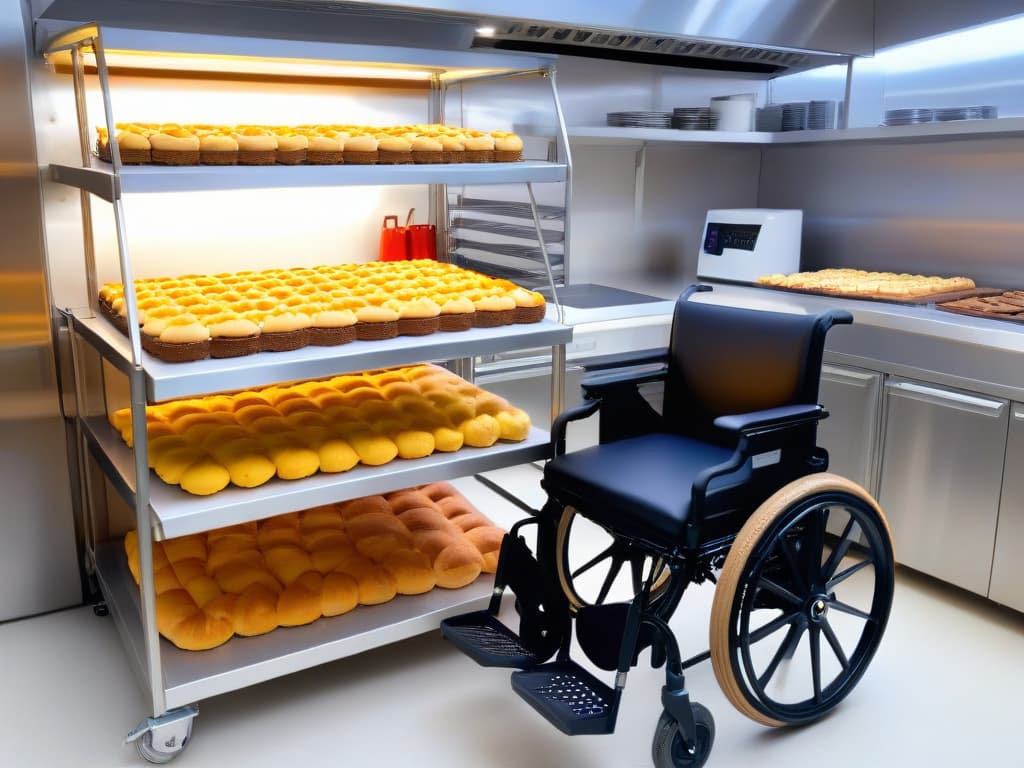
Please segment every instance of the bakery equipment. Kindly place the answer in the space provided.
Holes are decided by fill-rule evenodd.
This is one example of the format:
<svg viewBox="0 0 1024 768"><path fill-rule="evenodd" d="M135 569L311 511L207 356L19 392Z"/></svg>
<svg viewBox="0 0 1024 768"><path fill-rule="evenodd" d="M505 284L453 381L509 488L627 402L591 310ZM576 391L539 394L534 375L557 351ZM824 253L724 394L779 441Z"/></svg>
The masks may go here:
<svg viewBox="0 0 1024 768"><path fill-rule="evenodd" d="M771 209L718 209L708 211L698 260L697 273L700 278L739 282L751 282L763 275L773 273L787 273L799 271L803 212L799 210Z"/></svg>

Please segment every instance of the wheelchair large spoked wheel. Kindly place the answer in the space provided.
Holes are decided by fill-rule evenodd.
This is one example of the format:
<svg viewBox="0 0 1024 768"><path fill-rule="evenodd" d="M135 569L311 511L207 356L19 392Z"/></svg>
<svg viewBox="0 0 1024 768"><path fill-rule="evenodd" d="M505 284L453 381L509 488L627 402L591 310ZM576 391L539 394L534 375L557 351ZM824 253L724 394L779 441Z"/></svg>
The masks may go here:
<svg viewBox="0 0 1024 768"><path fill-rule="evenodd" d="M629 599L640 593L653 565L656 574L649 599L652 605L665 595L669 587L670 573L665 563L659 563L628 540L590 520L569 505L563 509L559 523L556 541L556 568L562 588L573 609Z"/></svg>
<svg viewBox="0 0 1024 768"><path fill-rule="evenodd" d="M842 477L821 472L792 482L764 502L741 529L728 555L715 594L711 617L710 644L714 671L724 694L738 710L761 724L773 726L809 723L827 714L849 694L867 668L881 640L888 619L894 587L893 545L888 523L874 499L860 486Z"/></svg>

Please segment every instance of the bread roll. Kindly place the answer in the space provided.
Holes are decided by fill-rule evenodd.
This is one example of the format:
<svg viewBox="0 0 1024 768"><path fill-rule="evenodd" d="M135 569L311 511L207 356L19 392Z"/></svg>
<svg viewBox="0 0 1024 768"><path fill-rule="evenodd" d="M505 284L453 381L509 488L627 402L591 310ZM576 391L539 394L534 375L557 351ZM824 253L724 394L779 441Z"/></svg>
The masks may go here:
<svg viewBox="0 0 1024 768"><path fill-rule="evenodd" d="M395 579L396 589L399 594L414 595L425 593L433 589L436 583L435 572L425 554L410 548L392 550L381 559L381 564Z"/></svg>
<svg viewBox="0 0 1024 768"><path fill-rule="evenodd" d="M465 536L477 549L483 557L483 573L495 573L505 532L501 529L491 525L483 525L467 531Z"/></svg>
<svg viewBox="0 0 1024 768"><path fill-rule="evenodd" d="M451 589L460 588L469 584L479 576L484 565L482 555L470 542L463 539L457 539L439 553L433 564L437 586Z"/></svg>

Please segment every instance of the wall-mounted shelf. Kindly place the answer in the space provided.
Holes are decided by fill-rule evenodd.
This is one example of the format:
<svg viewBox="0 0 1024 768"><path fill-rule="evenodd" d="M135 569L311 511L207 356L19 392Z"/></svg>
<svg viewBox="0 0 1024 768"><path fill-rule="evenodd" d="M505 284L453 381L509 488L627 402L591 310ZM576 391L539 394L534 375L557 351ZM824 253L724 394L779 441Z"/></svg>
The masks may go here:
<svg viewBox="0 0 1024 768"><path fill-rule="evenodd" d="M405 337L376 341L357 341L334 347L310 346L288 352L269 352L233 358L209 359L186 363L165 363L144 352L142 363L146 378L147 400L157 401L253 387L284 381L319 378L348 372L404 365L427 361L440 361L491 353L570 343L573 328L545 319L538 323L509 325L496 328L474 328L459 332L439 332L421 337ZM75 327L104 357L125 373L131 369L131 348L128 338L115 329L105 318L85 317L73 313L72 318Z"/></svg>
<svg viewBox="0 0 1024 768"><path fill-rule="evenodd" d="M864 141L895 142L941 141L1005 135L1024 135L1024 117L1011 117L989 120L966 120L903 126L879 126L844 129L779 132L690 131L652 128L625 128L605 126L571 126L567 128L570 141L577 145L636 145L658 143L763 145L810 144L833 142L860 142ZM524 135L551 135L554 130L538 126L520 125L515 130Z"/></svg>
<svg viewBox="0 0 1024 768"><path fill-rule="evenodd" d="M563 164L532 160L504 163L463 163L449 164L246 166L163 166L155 165L123 166L118 176L109 164L94 157L90 168L52 164L49 170L54 181L88 191L110 202L125 194L138 193L182 192L336 186L415 185L435 184L464 185L558 182L565 181L567 167Z"/></svg>

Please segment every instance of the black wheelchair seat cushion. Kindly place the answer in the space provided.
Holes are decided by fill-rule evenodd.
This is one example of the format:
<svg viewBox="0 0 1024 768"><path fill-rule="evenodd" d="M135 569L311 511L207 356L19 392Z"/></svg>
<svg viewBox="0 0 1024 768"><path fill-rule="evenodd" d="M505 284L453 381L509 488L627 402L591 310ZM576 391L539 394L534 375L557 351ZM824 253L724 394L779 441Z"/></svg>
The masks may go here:
<svg viewBox="0 0 1024 768"><path fill-rule="evenodd" d="M730 449L671 433L653 433L601 445L562 455L549 462L545 469L545 488L563 504L573 506L587 518L627 535L637 535L658 542L679 540L683 536L690 512L692 487L695 477L704 469L725 462L734 454ZM742 469L714 480L708 490L709 501L717 491L733 487L749 477L749 471Z"/></svg>

